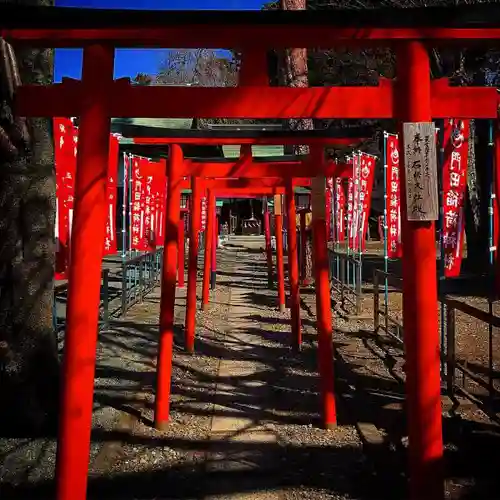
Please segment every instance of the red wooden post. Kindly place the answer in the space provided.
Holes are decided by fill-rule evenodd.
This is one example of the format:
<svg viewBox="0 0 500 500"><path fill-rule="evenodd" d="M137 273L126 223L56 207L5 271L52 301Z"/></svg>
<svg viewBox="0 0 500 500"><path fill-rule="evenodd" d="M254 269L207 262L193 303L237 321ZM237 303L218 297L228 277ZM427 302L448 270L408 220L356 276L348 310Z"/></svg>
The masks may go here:
<svg viewBox="0 0 500 500"><path fill-rule="evenodd" d="M280 196L275 196L274 206L275 214L275 228L276 250L277 281L279 309L281 313L286 310L285 297L284 268L283 236L283 220L281 203L282 197Z"/></svg>
<svg viewBox="0 0 500 500"><path fill-rule="evenodd" d="M272 288L273 282L273 261L271 243L270 215L266 200L266 205L264 211L264 223L265 245L267 262L268 274L268 288Z"/></svg>
<svg viewBox="0 0 500 500"><path fill-rule="evenodd" d="M170 405L171 379L175 299L178 257L178 235L180 215L180 185L183 166L183 153L180 145L172 144L170 148L167 166L167 174L168 178L164 252L164 261L162 271L160 315L160 334L157 361L157 371L155 409L155 425L158 430L164 429L169 420Z"/></svg>
<svg viewBox="0 0 500 500"><path fill-rule="evenodd" d="M302 210L300 213L300 242L301 246L300 253L300 279L302 285L306 285L306 244L307 240L306 229L306 211Z"/></svg>
<svg viewBox="0 0 500 500"><path fill-rule="evenodd" d="M300 350L302 341L301 329L300 310L299 272L298 265L297 237L296 230L296 210L295 199L292 180L288 179L286 186L287 220L288 224L288 271L290 287L290 299L291 321L293 344L294 349Z"/></svg>
<svg viewBox="0 0 500 500"><path fill-rule="evenodd" d="M178 287L183 288L185 284L185 224L184 213L181 213L178 228Z"/></svg>
<svg viewBox="0 0 500 500"><path fill-rule="evenodd" d="M208 196L207 219L205 233L205 242L204 265L203 287L202 294L202 310L207 310L209 302L209 294L210 282L212 247L213 242L214 220L213 215L215 211L215 197L212 191L208 190Z"/></svg>
<svg viewBox="0 0 500 500"><path fill-rule="evenodd" d="M80 119L79 146L75 184L75 201L68 288L68 304L63 366L60 418L58 438L56 483L58 500L83 500L87 498L87 479L93 403L93 396L103 249L107 212L106 186L108 163L110 123L107 107L109 99L108 89L113 80L114 58L114 48L92 45L84 49L82 74L83 88L83 111Z"/></svg>
<svg viewBox="0 0 500 500"><path fill-rule="evenodd" d="M437 295L435 230L433 222L411 222L407 220L406 204L402 203L403 276L403 319L405 336L407 411L410 453L410 495L413 500L440 500L444 499L442 421L441 404L439 339ZM401 122L431 122L431 93L429 57L425 45L415 40L398 45L397 60L399 118ZM400 170L402 176L401 189L401 199L406 200L404 165ZM401 159L404 163L404 154Z"/></svg>
<svg viewBox="0 0 500 500"><path fill-rule="evenodd" d="M333 335L328 256L326 223L325 219L317 219L312 222L315 283L316 297L316 309L318 340L318 365L320 377L323 423L326 428L332 428L337 424L334 384L334 357L332 335Z"/></svg>
<svg viewBox="0 0 500 500"><path fill-rule="evenodd" d="M327 218L328 214L325 199L328 195L325 190L325 177L314 178L312 186L312 226L313 248L313 261L316 298L316 311L318 338L318 365L320 381L323 422L325 428L333 428L336 424L336 409L334 389L334 372L333 361L334 357L332 336L333 332L332 325L332 318L327 240ZM311 156L317 158L318 164L323 161L323 149L311 149Z"/></svg>
<svg viewBox="0 0 500 500"><path fill-rule="evenodd" d="M216 213L216 207L214 202L214 213L212 214L213 220L213 237L212 241L211 262L211 273L210 279L211 289L215 290L216 283L216 279L217 261L216 256L218 240L218 217Z"/></svg>
<svg viewBox="0 0 500 500"><path fill-rule="evenodd" d="M192 178L192 184L191 207L189 252L188 271L188 283L185 327L185 347L188 352L193 352L195 339L196 317L197 276L198 250L198 242L201 218L201 181L197 178Z"/></svg>

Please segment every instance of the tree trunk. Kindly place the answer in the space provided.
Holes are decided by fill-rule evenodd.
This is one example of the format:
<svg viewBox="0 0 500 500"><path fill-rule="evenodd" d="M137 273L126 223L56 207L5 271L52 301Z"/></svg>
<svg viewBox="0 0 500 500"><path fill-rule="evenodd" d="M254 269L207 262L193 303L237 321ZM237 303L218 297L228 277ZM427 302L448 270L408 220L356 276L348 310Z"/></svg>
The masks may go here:
<svg viewBox="0 0 500 500"><path fill-rule="evenodd" d="M307 51L305 48L291 48L286 51L284 61L284 65L285 85L292 87L309 87L308 76ZM311 280L313 275L312 268L312 238L311 231L307 231L305 258L305 276L307 280ZM289 130L312 130L314 126L312 119L290 119L287 123ZM281 0L281 8L284 10L306 10L306 0ZM285 151L298 155L305 155L309 153L309 147L306 145L293 146L291 151Z"/></svg>
<svg viewBox="0 0 500 500"><path fill-rule="evenodd" d="M30 119L26 121L12 115L12 92L19 83L48 84L53 80L53 51L49 49L24 49L13 52L6 43L1 41L3 49L0 70L0 199L0 281L0 392L2 399L0 424L4 430L30 432L39 431L54 423L57 412L59 369L56 340L53 330L53 293L55 244L54 237L55 213L55 177L52 127L50 119ZM53 5L52 0L24 0L24 4Z"/></svg>

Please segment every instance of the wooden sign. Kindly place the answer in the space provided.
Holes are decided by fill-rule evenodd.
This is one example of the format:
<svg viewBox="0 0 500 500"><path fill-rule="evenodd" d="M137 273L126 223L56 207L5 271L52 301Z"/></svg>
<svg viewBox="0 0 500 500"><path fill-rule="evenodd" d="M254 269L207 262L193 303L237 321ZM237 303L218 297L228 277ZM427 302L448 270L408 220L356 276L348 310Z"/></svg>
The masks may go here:
<svg viewBox="0 0 500 500"><path fill-rule="evenodd" d="M324 218L326 217L326 177L315 177L311 179L311 201L312 215L313 219Z"/></svg>
<svg viewBox="0 0 500 500"><path fill-rule="evenodd" d="M433 221L438 220L439 214L437 173L436 140L436 130L433 122L420 122L416 123L403 123L403 138L405 173L407 219L411 221Z"/></svg>
<svg viewBox="0 0 500 500"><path fill-rule="evenodd" d="M274 214L277 215L282 215L282 196L280 195L274 195Z"/></svg>

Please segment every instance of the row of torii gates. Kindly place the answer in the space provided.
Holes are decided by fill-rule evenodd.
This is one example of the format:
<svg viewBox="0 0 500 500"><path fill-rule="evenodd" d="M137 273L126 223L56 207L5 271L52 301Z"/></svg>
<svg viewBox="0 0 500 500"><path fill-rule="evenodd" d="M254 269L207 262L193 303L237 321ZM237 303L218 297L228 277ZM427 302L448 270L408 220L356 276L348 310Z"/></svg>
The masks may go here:
<svg viewBox="0 0 500 500"><path fill-rule="evenodd" d="M445 79L431 81L427 46L500 40L500 6L493 4L457 8L387 9L377 10L378 28L372 11L264 12L173 12L122 11L0 6L0 34L10 43L44 47L84 47L82 80L44 86L23 85L17 88L17 113L22 116L80 116L80 122L71 264L69 275L67 322L63 369L56 480L58 500L83 500L86 496L90 439L102 253L102 246L89 243L104 240L106 216L106 177L111 117L240 118L396 119L400 122L429 122L433 118L470 118L497 119L498 95L495 88L450 87ZM443 500L443 455L434 223L407 221L404 203L402 208L403 268L403 313L405 332L407 410L411 499ZM377 87L278 88L268 86L266 51L270 48L342 46L390 46L396 50L397 81L381 80ZM243 54L239 88L217 88L134 86L128 80L113 80L115 47L235 48ZM196 179L235 176L233 169L218 165L198 165L184 160L180 141L171 140L167 169L168 189L156 391L155 424L160 430L168 424L175 298L177 238L179 215L179 184L184 176L193 176L195 192L199 184ZM313 222L319 364L323 418L325 426L335 425L335 400L333 378L332 315L330 305L324 211L313 204ZM298 134L293 143L313 145L309 159L280 165L260 165L245 154L240 161L237 178L277 178L285 181L287 194L291 193L290 177L315 177L313 182L335 174L322 154L327 141ZM188 317L186 347L193 349L193 319ZM300 320L294 298L292 302L292 324L296 336ZM296 259L291 258L292 299L297 282ZM287 196L287 212L294 213L293 196ZM290 247L295 248L294 231L290 231ZM405 200L403 167L402 196ZM189 279L193 283L192 267Z"/></svg>

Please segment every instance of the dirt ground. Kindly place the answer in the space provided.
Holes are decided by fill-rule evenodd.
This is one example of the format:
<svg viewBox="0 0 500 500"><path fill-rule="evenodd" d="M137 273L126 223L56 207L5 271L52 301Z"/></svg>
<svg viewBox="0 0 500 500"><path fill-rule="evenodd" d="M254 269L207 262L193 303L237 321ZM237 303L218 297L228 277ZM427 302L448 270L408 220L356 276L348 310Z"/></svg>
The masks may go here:
<svg viewBox="0 0 500 500"><path fill-rule="evenodd" d="M290 349L290 317L277 310L276 290L268 290L265 257L258 244L249 248L247 242L219 251L218 283L211 295L210 311L197 313L196 355L187 355L182 348L186 290L179 291L176 301L176 325L172 381L171 421L167 431L159 432L152 427L160 293L158 289L130 310L126 318L115 322L99 334L88 498L131 500L215 499L290 500L402 500L408 497L408 441L405 415L404 358L401 344L383 333L374 334L373 297L367 292L362 302L362 312L366 319L349 319L340 310L334 314L335 377L338 426L334 431L321 430L314 293L314 286L301 290L304 346L299 354ZM500 489L498 446L500 442L500 428L473 403L458 397L456 407L443 393L443 429L445 445L446 498L453 500L495 500ZM54 499L55 436L18 436L0 437L0 499ZM230 441L214 454L214 420L236 416L273 436L273 441L252 442ZM478 325L464 322L457 313L457 356L477 355L476 362L484 366L488 332L481 331ZM256 364L251 375L220 372L223 361ZM251 310L245 314L244 328L231 311L237 294ZM401 294L396 292L389 294L390 314L401 317ZM272 463L269 469L259 464L263 455ZM475 297L479 308L485 306L480 297Z"/></svg>
<svg viewBox="0 0 500 500"><path fill-rule="evenodd" d="M498 442L500 418L498 400L498 366L500 359L498 329L457 309L455 315L455 343L456 361L467 368L482 384L477 383L457 369L453 398L446 396L446 367L443 363L443 428L446 446L447 469L449 473L447 484L447 498L497 498L493 485L495 481L491 458ZM363 262L363 297L360 302L359 316L366 319L338 320L337 325L343 324L339 336L348 332L363 336L362 344L383 361L384 368L378 363L372 364L365 361L359 369L363 372L367 370L380 377L389 373L393 380L397 381L404 399L404 355L402 342L393 338L404 334L392 322L388 322L390 335L386 335L384 315L380 315L379 320L382 327L374 334L373 268L383 269L383 253L379 244L372 243ZM486 279L474 276L441 284L446 299L453 299L487 313L489 309ZM401 280L391 280L387 297L387 309L390 317L402 325L402 305ZM401 422L386 430L388 436L398 436L392 439L394 450L406 448L405 422ZM436 304L439 320L439 336L446 352L448 338L445 300ZM400 262L389 262L389 271L392 275L401 277ZM385 297L383 280L381 279L379 304L380 310L385 311ZM353 306L346 306L347 311L340 311L340 318L353 318L355 312ZM491 313L498 319L500 304L497 300L491 304ZM339 305L339 294L333 294L334 301ZM382 428L387 427L387 418L381 421ZM348 355L346 359L352 364L354 360Z"/></svg>

